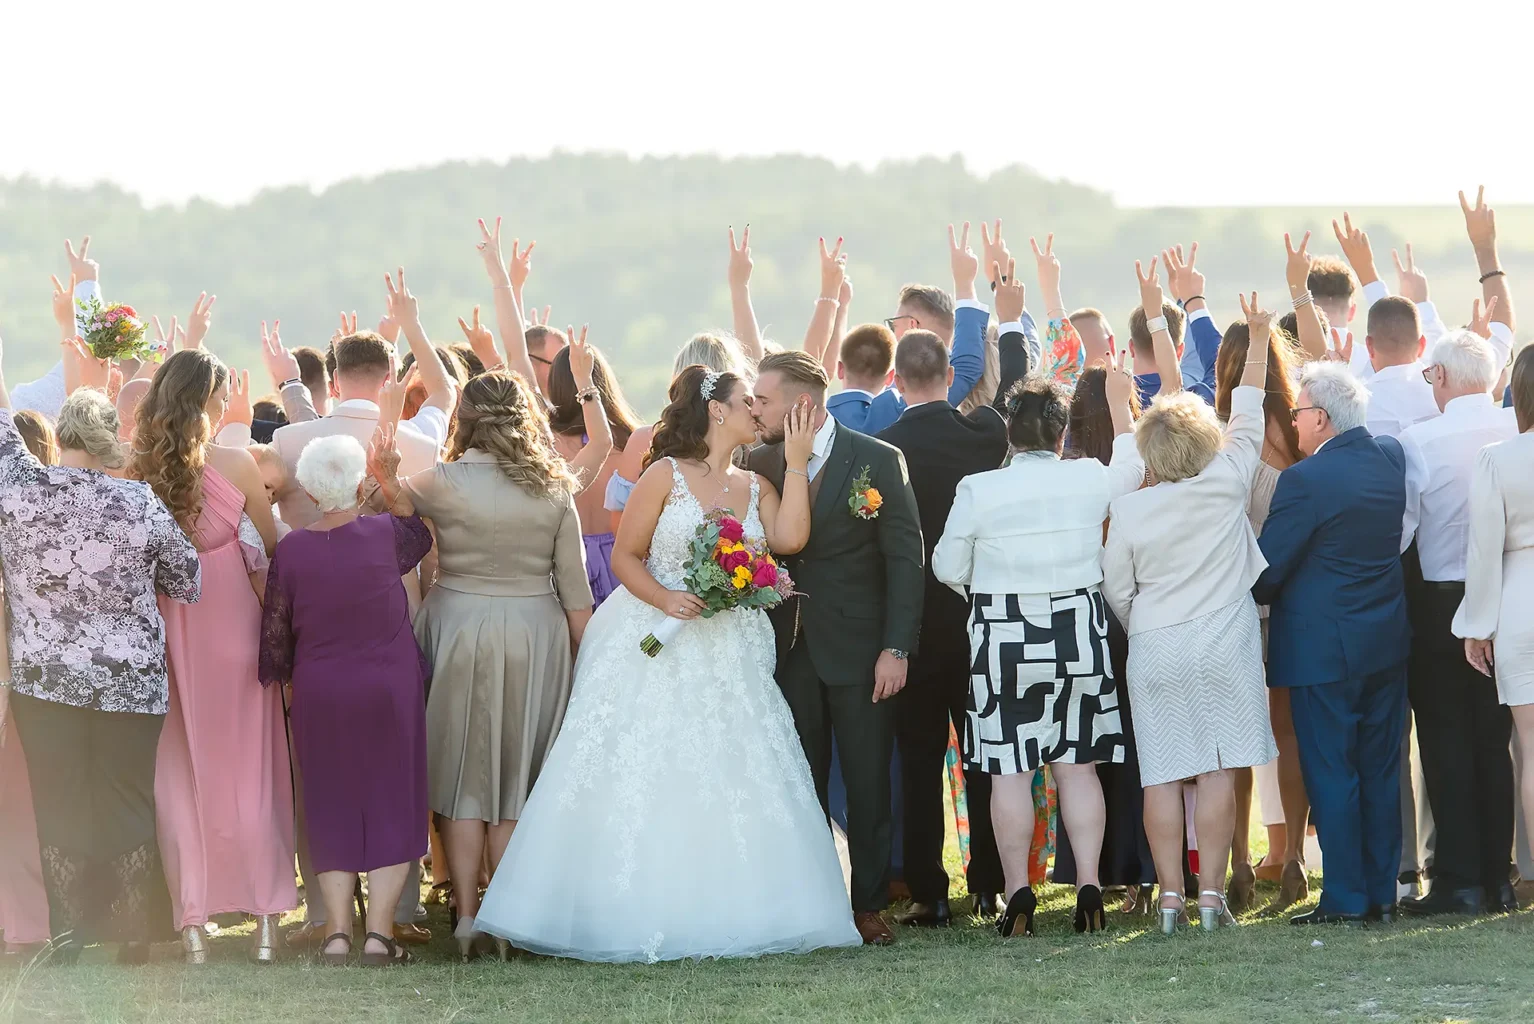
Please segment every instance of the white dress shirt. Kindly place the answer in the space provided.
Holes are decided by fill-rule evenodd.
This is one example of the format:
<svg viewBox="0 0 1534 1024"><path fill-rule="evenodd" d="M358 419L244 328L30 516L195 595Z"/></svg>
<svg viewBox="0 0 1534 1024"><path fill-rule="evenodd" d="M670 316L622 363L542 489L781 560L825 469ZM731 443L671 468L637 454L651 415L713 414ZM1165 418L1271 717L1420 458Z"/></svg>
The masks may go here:
<svg viewBox="0 0 1534 1024"><path fill-rule="evenodd" d="M1051 452L1019 452L1005 468L962 478L943 533L934 550L931 567L936 578L964 596L967 588L986 594L1046 594L1078 590L1101 583L1103 526L1111 500L1139 487L1146 472L1131 432L1114 439L1112 461L1108 466L1089 458L1062 460Z"/></svg>
<svg viewBox="0 0 1534 1024"><path fill-rule="evenodd" d="M1466 557L1469 534L1469 497L1472 472L1482 447L1518 436L1514 410L1503 408L1487 393L1456 398L1447 403L1441 416L1408 428L1399 436L1406 458L1406 504L1403 522L1402 551L1416 538L1424 579L1431 581L1463 581L1466 577Z"/></svg>
<svg viewBox="0 0 1534 1024"><path fill-rule="evenodd" d="M1112 502L1109 531L1103 554L1103 594L1130 635L1191 621L1245 598L1266 564L1246 511L1265 436L1264 390L1240 385L1232 393L1231 414L1223 447L1197 476L1174 482L1163 482L1125 495Z"/></svg>
<svg viewBox="0 0 1534 1024"><path fill-rule="evenodd" d="M1385 367L1373 375L1367 382L1370 394L1367 411L1366 425L1371 435L1399 437L1408 427L1438 417L1440 413L1431 387L1422 375L1425 364L1415 361L1411 363Z"/></svg>
<svg viewBox="0 0 1534 1024"><path fill-rule="evenodd" d="M836 428L835 418L827 414L824 422L815 435L813 442L812 454L807 469L809 479L813 481L825 464L833 445Z"/></svg>

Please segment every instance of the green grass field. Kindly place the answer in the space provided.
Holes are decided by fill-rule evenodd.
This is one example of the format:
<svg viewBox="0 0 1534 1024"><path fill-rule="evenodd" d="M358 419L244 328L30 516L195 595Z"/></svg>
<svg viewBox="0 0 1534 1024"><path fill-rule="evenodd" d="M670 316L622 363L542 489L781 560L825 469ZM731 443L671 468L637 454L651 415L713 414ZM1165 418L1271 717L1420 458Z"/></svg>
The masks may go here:
<svg viewBox="0 0 1534 1024"><path fill-rule="evenodd" d="M458 965L446 940L433 942L418 965L388 970L319 967L293 954L264 970L244 963L249 927L229 928L212 942L213 963L201 968L184 967L176 945L159 946L150 967L122 968L109 964L107 950L90 949L76 968L24 967L12 956L0 965L0 1022L71 1021L195 1024L273 1024L290 1021L370 1022L715 1021L1191 1022L1428 1021L1528 1021L1534 1018L1534 971L1529 971L1534 915L1457 920L1426 927L1408 924L1362 929L1300 929L1263 912L1276 889L1263 884L1257 907L1240 928L1209 936L1187 929L1169 939L1151 930L1151 920L1112 911L1106 934L1079 937L1069 928L1072 893L1049 885L1036 938L1001 941L990 927L966 918L940 933L902 929L896 946L747 961L606 966L537 959ZM434 907L433 926L445 937L445 914Z"/></svg>

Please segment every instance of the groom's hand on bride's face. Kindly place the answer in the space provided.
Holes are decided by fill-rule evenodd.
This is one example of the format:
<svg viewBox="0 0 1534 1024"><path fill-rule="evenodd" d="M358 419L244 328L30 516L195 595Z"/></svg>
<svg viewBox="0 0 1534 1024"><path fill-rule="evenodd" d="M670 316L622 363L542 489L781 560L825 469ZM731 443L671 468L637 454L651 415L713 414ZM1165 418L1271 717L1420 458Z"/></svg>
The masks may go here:
<svg viewBox="0 0 1534 1024"><path fill-rule="evenodd" d="M873 695L873 703L890 698L897 694L906 684L908 664L906 660L897 658L887 651L881 651L875 664L875 685Z"/></svg>

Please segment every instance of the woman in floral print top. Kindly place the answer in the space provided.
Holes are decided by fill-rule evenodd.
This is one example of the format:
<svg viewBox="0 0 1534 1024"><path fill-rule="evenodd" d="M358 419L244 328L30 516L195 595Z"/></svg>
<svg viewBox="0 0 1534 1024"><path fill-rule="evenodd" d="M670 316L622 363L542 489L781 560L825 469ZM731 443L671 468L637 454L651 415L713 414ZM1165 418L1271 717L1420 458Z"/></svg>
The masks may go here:
<svg viewBox="0 0 1534 1024"><path fill-rule="evenodd" d="M122 453L64 448L59 466L43 466L30 451L8 413L0 416L0 559L10 611L9 635L13 692L53 702L104 711L164 715L168 698L164 626L156 602L157 590L178 601L196 602L201 587L197 551L147 484L110 477L108 470L122 466ZM104 395L98 395L101 416L116 414ZM78 401L90 401L92 393L78 393Z"/></svg>

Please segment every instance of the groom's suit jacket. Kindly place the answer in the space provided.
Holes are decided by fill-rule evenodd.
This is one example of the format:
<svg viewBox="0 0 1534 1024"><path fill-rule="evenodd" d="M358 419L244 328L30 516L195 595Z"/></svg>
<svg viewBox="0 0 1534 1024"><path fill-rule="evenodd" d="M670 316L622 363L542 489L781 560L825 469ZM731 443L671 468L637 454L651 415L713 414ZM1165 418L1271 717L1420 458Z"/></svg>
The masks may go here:
<svg viewBox="0 0 1534 1024"><path fill-rule="evenodd" d="M794 643L807 644L817 674L827 686L871 685L875 660L883 649L915 652L923 609L923 543L915 499L901 452L892 446L838 424L828 457L811 485L811 535L803 551L784 560L802 596L786 602L771 614L778 638L779 662ZM786 465L781 444L760 446L750 453L749 468L767 478L782 493ZM854 515L849 505L853 484L864 469L884 500L876 518L865 520Z"/></svg>

